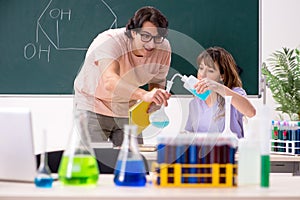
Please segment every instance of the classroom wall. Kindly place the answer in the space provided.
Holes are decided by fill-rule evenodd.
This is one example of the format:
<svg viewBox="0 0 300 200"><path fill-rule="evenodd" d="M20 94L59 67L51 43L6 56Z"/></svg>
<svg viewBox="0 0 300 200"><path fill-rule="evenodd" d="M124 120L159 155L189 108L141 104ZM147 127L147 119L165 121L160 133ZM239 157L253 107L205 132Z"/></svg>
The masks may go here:
<svg viewBox="0 0 300 200"><path fill-rule="evenodd" d="M9 107L29 107L32 111L33 129L35 141L35 149L36 153L39 153L41 148L39 145L43 129L47 130L48 147L46 148L50 151L63 149L66 147L71 129L72 123L72 107L73 101L71 96L0 96L0 106ZM300 28L298 25L298 10L300 6L300 0L262 0L262 54L262 61L264 62L272 52L283 47L287 47L292 48L299 47L300 43ZM188 112L188 103L191 98L172 98L169 102L169 107L165 110L170 118L170 125L165 130L168 134L172 134L176 133L183 128ZM157 135L161 133L157 130L149 127L145 132L146 143L152 143ZM273 101L269 89L267 92L267 103L273 110L275 107L274 99ZM262 103L262 98L250 98L251 101L257 109ZM273 119L277 119L276 113L272 111ZM249 119L250 123L254 123L257 118Z"/></svg>

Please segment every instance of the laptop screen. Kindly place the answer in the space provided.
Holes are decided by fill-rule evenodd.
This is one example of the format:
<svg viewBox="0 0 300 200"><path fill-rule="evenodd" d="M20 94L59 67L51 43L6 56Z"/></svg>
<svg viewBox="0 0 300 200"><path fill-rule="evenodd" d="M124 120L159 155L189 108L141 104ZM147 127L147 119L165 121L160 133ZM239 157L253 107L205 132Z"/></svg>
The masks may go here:
<svg viewBox="0 0 300 200"><path fill-rule="evenodd" d="M36 158L34 154L34 148L32 128L31 113L29 109L25 108L11 108L8 107L4 108L0 108L0 180L16 181L33 182L36 174Z"/></svg>

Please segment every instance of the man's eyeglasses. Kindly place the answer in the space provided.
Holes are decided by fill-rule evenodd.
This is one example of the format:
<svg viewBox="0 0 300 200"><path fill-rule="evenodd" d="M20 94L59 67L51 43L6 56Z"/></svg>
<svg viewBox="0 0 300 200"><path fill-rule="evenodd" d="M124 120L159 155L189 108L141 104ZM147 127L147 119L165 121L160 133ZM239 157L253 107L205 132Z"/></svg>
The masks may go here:
<svg viewBox="0 0 300 200"><path fill-rule="evenodd" d="M150 42L153 38L154 43L159 44L160 44L164 41L165 37L157 35L158 36L154 36L147 32L137 32L139 35L140 33L141 39L143 42Z"/></svg>

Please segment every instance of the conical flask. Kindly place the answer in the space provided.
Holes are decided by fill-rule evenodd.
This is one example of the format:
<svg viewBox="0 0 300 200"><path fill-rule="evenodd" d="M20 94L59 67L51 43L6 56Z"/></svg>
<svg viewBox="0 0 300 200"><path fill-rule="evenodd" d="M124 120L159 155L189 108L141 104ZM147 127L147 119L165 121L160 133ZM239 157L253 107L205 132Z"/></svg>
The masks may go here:
<svg viewBox="0 0 300 200"><path fill-rule="evenodd" d="M63 185L76 185L80 186L89 185L96 185L98 180L99 175L99 171L97 163L94 152L90 145L90 139L87 124L87 115L85 111L77 111L75 114L75 118L73 123L73 127L71 135L71 139L68 148L64 152L60 164L58 173L59 179Z"/></svg>
<svg viewBox="0 0 300 200"><path fill-rule="evenodd" d="M115 168L114 175L114 183L119 186L145 186L146 182L146 174L145 165L142 157L139 151L137 143L137 126L133 125L124 125L125 130L123 142L119 153Z"/></svg>

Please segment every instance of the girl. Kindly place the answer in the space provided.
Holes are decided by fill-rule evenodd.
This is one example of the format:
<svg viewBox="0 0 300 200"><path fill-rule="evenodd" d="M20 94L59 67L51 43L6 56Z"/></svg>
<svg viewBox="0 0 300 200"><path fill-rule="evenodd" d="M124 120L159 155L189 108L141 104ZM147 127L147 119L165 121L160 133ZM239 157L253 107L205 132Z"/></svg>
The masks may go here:
<svg viewBox="0 0 300 200"><path fill-rule="evenodd" d="M224 108L225 104L224 96L232 96L231 107L231 112L230 127L232 132L236 133L238 138L244 137L242 116L252 117L256 114L256 110L247 98L245 90L242 87L242 83L239 77L236 64L231 54L221 47L211 47L199 55L197 59L197 63L199 67L197 77L200 80L194 87L199 94L211 89L211 93L205 101L202 100L196 97L189 103L189 114L185 129L186 131L195 132L222 132L225 126L224 122L225 112Z"/></svg>

